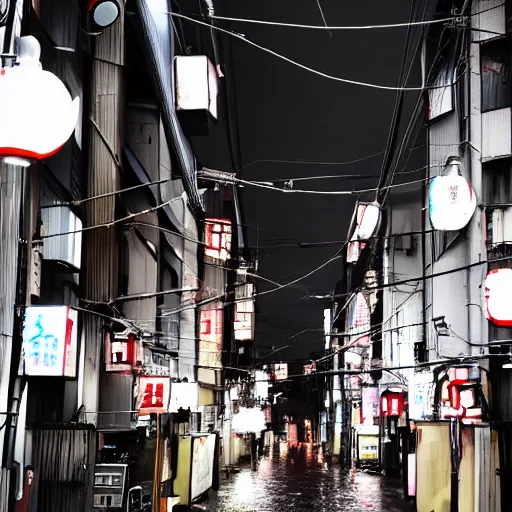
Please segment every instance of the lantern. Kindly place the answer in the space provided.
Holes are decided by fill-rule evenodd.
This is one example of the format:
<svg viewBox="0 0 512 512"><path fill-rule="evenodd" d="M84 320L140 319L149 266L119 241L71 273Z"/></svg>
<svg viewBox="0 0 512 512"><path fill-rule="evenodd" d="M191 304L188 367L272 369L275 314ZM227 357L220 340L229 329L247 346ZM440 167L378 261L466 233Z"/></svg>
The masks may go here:
<svg viewBox="0 0 512 512"><path fill-rule="evenodd" d="M436 177L431 180L429 188L429 207L430 221L432 226L435 230L448 231L457 231L465 227L469 222L476 208L476 197L470 183L459 173L460 163L457 157L452 157L448 160L445 174Z"/></svg>
<svg viewBox="0 0 512 512"><path fill-rule="evenodd" d="M7 163L29 167L32 161L46 158L58 152L74 131L79 115L79 98L72 99L66 87L56 75L42 69L39 59L41 50L39 42L32 36L19 38L19 65L0 69L0 109L4 122L0 123L0 157Z"/></svg>
<svg viewBox="0 0 512 512"><path fill-rule="evenodd" d="M402 415L404 402L403 393L390 392L389 390L382 393L381 398L381 415L384 417L397 417Z"/></svg>
<svg viewBox="0 0 512 512"><path fill-rule="evenodd" d="M486 318L497 326L512 326L512 308L510 304L509 291L512 284L512 269L508 268L491 270L487 275L484 285L485 295L485 306L484 310Z"/></svg>
<svg viewBox="0 0 512 512"><path fill-rule="evenodd" d="M104 30L116 22L120 15L121 9L119 0L90 0L88 6L88 17L90 29L96 31L100 31Z"/></svg>

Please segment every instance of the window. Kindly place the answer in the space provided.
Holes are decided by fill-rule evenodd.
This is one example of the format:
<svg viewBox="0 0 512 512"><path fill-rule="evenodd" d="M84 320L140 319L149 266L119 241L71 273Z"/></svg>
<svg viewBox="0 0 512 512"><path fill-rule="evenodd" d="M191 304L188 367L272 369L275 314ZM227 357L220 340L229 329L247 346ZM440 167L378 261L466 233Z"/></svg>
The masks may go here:
<svg viewBox="0 0 512 512"><path fill-rule="evenodd" d="M483 169L483 202L485 206L496 205L500 205L512 203L512 159L502 159L497 161L484 164Z"/></svg>
<svg viewBox="0 0 512 512"><path fill-rule="evenodd" d="M481 45L481 69L482 91L482 112L491 110L509 107L512 105L511 67L511 52L508 40L502 39Z"/></svg>
<svg viewBox="0 0 512 512"><path fill-rule="evenodd" d="M431 84L432 88L428 90L428 117L429 121L434 120L441 116L450 112L454 109L454 96L453 85L455 74L452 59L447 59L439 66L437 74Z"/></svg>

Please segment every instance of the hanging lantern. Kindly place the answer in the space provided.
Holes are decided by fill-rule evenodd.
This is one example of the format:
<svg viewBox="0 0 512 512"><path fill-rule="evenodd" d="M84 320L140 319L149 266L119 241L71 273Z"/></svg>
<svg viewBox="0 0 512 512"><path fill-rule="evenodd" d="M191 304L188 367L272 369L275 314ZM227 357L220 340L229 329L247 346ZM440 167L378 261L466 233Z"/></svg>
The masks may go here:
<svg viewBox="0 0 512 512"><path fill-rule="evenodd" d="M90 0L88 6L88 11L89 25L91 30L98 31L104 30L116 22L120 15L121 9L119 0Z"/></svg>
<svg viewBox="0 0 512 512"><path fill-rule="evenodd" d="M476 208L476 197L470 183L460 174L460 160L455 157L450 157L443 174L432 179L429 186L429 207L430 221L433 229L443 231L457 231L465 227L469 222Z"/></svg>
<svg viewBox="0 0 512 512"><path fill-rule="evenodd" d="M397 417L402 415L404 403L404 398L403 393L391 392L388 390L382 393L380 407L381 405L381 415L384 417Z"/></svg>
<svg viewBox="0 0 512 512"><path fill-rule="evenodd" d="M490 270L484 282L485 298L485 305L484 310L486 318L497 326L512 326L512 307L510 301L510 291L512 284L512 269L508 268Z"/></svg>
<svg viewBox="0 0 512 512"><path fill-rule="evenodd" d="M42 69L39 59L41 50L39 42L31 35L18 39L19 57L17 66L0 68L0 109L4 122L0 123L0 157L8 164L28 166L34 161L46 158L58 152L74 131L79 115L79 98L72 99L67 89L60 79L52 73Z"/></svg>

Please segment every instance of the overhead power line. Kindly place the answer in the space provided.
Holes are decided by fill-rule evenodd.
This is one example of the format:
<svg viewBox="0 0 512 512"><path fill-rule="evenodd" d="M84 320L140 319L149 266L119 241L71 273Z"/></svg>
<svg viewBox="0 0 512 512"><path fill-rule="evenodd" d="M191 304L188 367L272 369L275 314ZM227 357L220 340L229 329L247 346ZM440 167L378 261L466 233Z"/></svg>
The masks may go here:
<svg viewBox="0 0 512 512"><path fill-rule="evenodd" d="M235 177L234 173L228 173L211 169L204 168L198 173L198 177L207 181L212 181L221 183L245 185L277 191L284 193L293 194L332 195L357 195L362 193L373 192L384 189L403 187L425 182L432 178L425 178L402 183L393 184L382 187L380 189L376 187L363 189L359 189L330 191L323 191L296 189L290 187L286 188L281 188L276 186L271 182L266 182L245 180ZM293 178L287 181L293 183Z"/></svg>
<svg viewBox="0 0 512 512"><path fill-rule="evenodd" d="M242 41L260 50L270 54L282 60L298 67L304 70L325 78L343 83L376 89L394 91L421 91L429 89L444 89L449 85L454 85L460 77L451 84L436 86L399 87L383 85L353 80L335 76L310 67L303 64L262 45L256 43L242 35L187 16L178 13L168 12L168 15L179 18L222 32Z"/></svg>
<svg viewBox="0 0 512 512"><path fill-rule="evenodd" d="M385 24L350 26L339 26L321 25L301 24L282 22L278 22L263 20L249 19L214 15L209 18L222 21L226 21L274 26L290 28L296 28L318 30L325 30L329 31L334 30L340 31L347 30L360 30L377 29L396 28L417 26L424 25L431 25L449 22L455 20L455 17L450 17L434 20L430 20L414 22L410 22Z"/></svg>

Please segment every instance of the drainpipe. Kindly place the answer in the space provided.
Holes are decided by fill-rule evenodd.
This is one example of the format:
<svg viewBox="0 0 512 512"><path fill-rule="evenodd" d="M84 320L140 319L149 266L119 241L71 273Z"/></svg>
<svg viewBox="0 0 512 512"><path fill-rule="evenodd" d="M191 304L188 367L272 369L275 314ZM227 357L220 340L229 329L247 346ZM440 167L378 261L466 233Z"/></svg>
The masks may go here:
<svg viewBox="0 0 512 512"><path fill-rule="evenodd" d="M422 206L421 219L421 238L422 260L422 321L423 325L422 344L426 354L427 348L427 305L426 288L427 284L426 277L426 266L427 262L426 253L426 237L427 193L427 182L430 172L430 133L428 128L427 130L427 139L426 143L427 151L427 164L425 170L424 179L422 183L422 198L421 202Z"/></svg>

